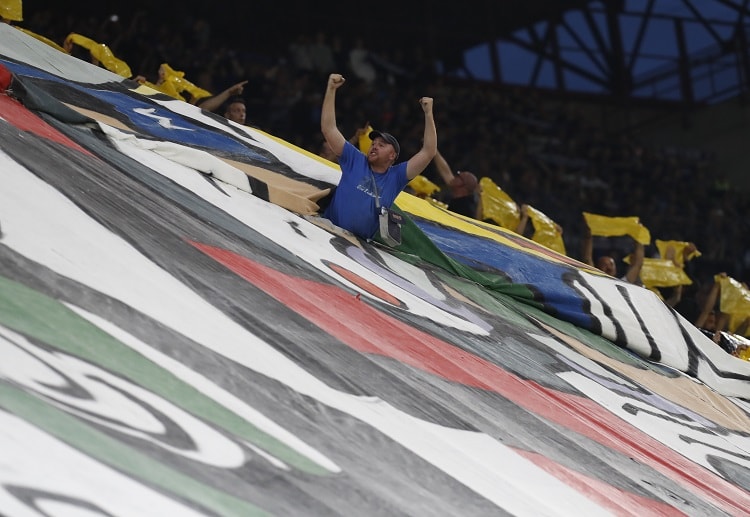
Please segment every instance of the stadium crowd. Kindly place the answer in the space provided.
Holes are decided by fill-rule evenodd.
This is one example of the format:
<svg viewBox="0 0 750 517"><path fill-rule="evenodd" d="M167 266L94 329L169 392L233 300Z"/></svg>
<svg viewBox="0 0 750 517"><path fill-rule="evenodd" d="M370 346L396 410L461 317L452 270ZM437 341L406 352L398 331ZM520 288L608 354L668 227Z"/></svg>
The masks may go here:
<svg viewBox="0 0 750 517"><path fill-rule="evenodd" d="M440 154L480 178L489 177L515 200L541 210L563 228L565 243L571 257L578 259L585 230L582 212L619 216L638 216L655 238L694 242L702 256L684 266L693 283L682 296L687 299L712 286L714 275L722 271L739 280L750 279L750 227L747 219L749 196L731 186L717 166L716 157L699 149L652 146L627 133L608 134L573 102L549 98L537 91L442 76L440 64L423 48L368 48L368 42L353 31L329 36L313 27L284 44L262 48L239 48L223 34L217 34L205 17L175 11L168 20L137 11L119 17L76 16L51 10L27 11L21 26L61 43L73 31L105 44L136 73L154 82L161 63L168 63L205 91L220 92L246 80L242 93L247 109L246 122L316 154L321 149L320 108L327 75L335 71L346 76L348 92L337 108L339 129L348 136L366 124L399 135L403 154L409 156L421 147L422 121L411 102L426 94L435 99ZM627 242L614 239L615 249L599 250L622 257L629 252ZM433 164L423 174L437 184L443 183ZM649 245L645 256L656 256L656 250Z"/></svg>

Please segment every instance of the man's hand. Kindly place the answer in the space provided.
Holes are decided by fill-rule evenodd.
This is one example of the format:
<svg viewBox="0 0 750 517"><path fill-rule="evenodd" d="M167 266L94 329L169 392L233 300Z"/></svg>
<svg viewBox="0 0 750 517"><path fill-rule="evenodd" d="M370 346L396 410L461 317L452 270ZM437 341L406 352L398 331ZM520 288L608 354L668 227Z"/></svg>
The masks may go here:
<svg viewBox="0 0 750 517"><path fill-rule="evenodd" d="M425 114L430 113L432 112L433 100L433 98L429 97L422 97L419 102Z"/></svg>
<svg viewBox="0 0 750 517"><path fill-rule="evenodd" d="M337 89L345 83L345 78L341 74L333 73L329 75L328 84L328 88L333 90Z"/></svg>
<svg viewBox="0 0 750 517"><path fill-rule="evenodd" d="M245 80L230 87L228 90L229 95L240 95L243 93L244 87L248 82L248 80Z"/></svg>

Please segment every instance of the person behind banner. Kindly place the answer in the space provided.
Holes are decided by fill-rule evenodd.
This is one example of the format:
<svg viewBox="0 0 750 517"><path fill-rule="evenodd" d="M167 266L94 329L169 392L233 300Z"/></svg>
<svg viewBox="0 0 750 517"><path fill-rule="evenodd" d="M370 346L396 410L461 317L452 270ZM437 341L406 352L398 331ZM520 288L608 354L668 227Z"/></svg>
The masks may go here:
<svg viewBox="0 0 750 517"><path fill-rule="evenodd" d="M321 113L321 128L324 138L339 161L342 173L340 181L323 216L334 224L351 232L361 238L372 239L379 230L381 210L388 210L408 182L423 172L435 156L437 149L437 135L433 112L433 98L423 96L419 101L424 113L424 132L422 146L408 161L396 163L400 153L400 145L393 135L380 131L372 131L369 135L372 143L366 155L346 139L336 125L335 100L336 92L346 81L341 74L334 73L329 76Z"/></svg>
<svg viewBox="0 0 750 517"><path fill-rule="evenodd" d="M441 178L450 191L447 197L444 201L446 201L448 210L468 217L477 218L477 197L478 181L475 175L468 171L458 171L454 174L447 161L438 150L433 161Z"/></svg>
<svg viewBox="0 0 750 517"><path fill-rule="evenodd" d="M590 228L585 221L585 233L582 242L582 261L587 264L594 267L607 274L614 277L618 276L617 264L614 257L610 255L601 255L595 261L593 255L593 236ZM643 244L634 239L634 245L631 262L625 274L620 279L636 285L642 285L640 278L640 273L643 266L645 255L645 248Z"/></svg>
<svg viewBox="0 0 750 517"><path fill-rule="evenodd" d="M223 108L222 115L228 119L243 125L245 124L246 116L246 105L244 97L242 95L248 80L244 80L225 89L218 94L196 100L196 105L207 111L213 112L217 112Z"/></svg>
<svg viewBox="0 0 750 517"><path fill-rule="evenodd" d="M736 351L736 346L728 337L724 331L728 331L729 315L721 312L719 303L721 288L720 278L727 278L727 272L720 272L716 277L701 305L701 311L694 321L694 325L710 338L725 351L733 356Z"/></svg>
<svg viewBox="0 0 750 517"><path fill-rule="evenodd" d="M224 109L222 115L227 119L242 125L245 125L247 112L245 100L241 95L236 95L231 97L230 97L224 105Z"/></svg>

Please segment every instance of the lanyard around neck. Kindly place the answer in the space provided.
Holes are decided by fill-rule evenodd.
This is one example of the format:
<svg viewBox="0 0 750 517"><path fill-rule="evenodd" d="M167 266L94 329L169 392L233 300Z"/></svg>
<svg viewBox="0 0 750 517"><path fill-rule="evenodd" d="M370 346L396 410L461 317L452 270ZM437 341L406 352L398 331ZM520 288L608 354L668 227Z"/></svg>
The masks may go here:
<svg viewBox="0 0 750 517"><path fill-rule="evenodd" d="M373 187L375 191L376 204L376 208L379 213L380 209L380 203L379 198L380 198L374 173L370 170L371 177L373 181Z"/></svg>

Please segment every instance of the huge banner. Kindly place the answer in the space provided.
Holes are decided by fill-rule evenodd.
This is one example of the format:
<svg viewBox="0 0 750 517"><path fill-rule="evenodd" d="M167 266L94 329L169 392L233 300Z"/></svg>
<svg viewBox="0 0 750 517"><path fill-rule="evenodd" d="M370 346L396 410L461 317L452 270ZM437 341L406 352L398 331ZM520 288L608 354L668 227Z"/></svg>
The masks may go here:
<svg viewBox="0 0 750 517"><path fill-rule="evenodd" d="M610 277L500 227L462 217L405 193L396 202L407 218L400 247L361 240L328 225L316 214L341 176L337 167L261 130L239 125L62 53L8 25L0 24L0 63L10 79L0 94L0 508L2 515L536 515L750 515L750 363L730 356L646 289Z"/></svg>

